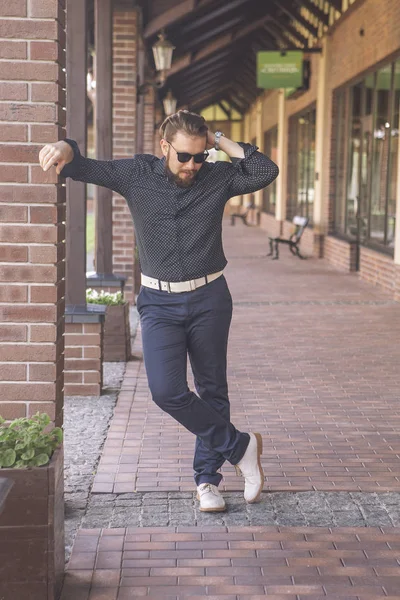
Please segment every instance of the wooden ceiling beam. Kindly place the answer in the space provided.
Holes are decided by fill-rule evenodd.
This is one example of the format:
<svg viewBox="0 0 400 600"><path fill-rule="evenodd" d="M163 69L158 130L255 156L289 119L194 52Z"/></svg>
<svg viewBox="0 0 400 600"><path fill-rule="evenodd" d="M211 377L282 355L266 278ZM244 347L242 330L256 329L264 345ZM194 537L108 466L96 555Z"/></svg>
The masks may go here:
<svg viewBox="0 0 400 600"><path fill-rule="evenodd" d="M276 50L279 51L280 49L279 45L283 46L287 45L287 43L286 39L282 36L280 31L277 31L273 24L272 23L268 23L264 25L263 29L267 34L269 36L274 40L276 46Z"/></svg>
<svg viewBox="0 0 400 600"><path fill-rule="evenodd" d="M216 54L212 56L208 59L199 62L193 65L189 64L186 68L191 70L187 72L187 76L189 76L193 73L197 73L205 68L215 64L219 62L226 61L230 53L228 49L226 51ZM181 73L170 76L169 79L172 83L181 74Z"/></svg>
<svg viewBox="0 0 400 600"><path fill-rule="evenodd" d="M185 81L178 86L177 88L172 88L173 90L176 89L176 94L182 89L188 89L192 86L196 86L200 83L206 83L212 78L217 75L221 77L226 73L226 66L219 66L207 72L207 76L200 75L196 75L196 77L190 78L185 78Z"/></svg>
<svg viewBox="0 0 400 600"><path fill-rule="evenodd" d="M184 35L208 23L208 22L220 17L249 2L251 0L232 0L215 9L213 9L202 17L199 17L180 27L179 32L180 35Z"/></svg>
<svg viewBox="0 0 400 600"><path fill-rule="evenodd" d="M342 11L342 0L328 0L329 4L337 11L341 13Z"/></svg>
<svg viewBox="0 0 400 600"><path fill-rule="evenodd" d="M186 88L181 88L179 91L179 98L183 97L188 98L195 96L200 93L202 93L215 85L221 81L221 77L218 73L218 75L214 76L209 80Z"/></svg>
<svg viewBox="0 0 400 600"><path fill-rule="evenodd" d="M282 23L279 19L274 17L270 20L276 25L284 39L286 38L286 45L287 43L287 36L285 36L285 33L290 33L291 36L298 40L301 45L306 48L308 45L308 39L306 38L294 28L290 24Z"/></svg>
<svg viewBox="0 0 400 600"><path fill-rule="evenodd" d="M309 0L294 0L299 7L299 8L303 7L305 8L316 17L326 26L329 26L329 15L315 5Z"/></svg>
<svg viewBox="0 0 400 600"><path fill-rule="evenodd" d="M295 10L292 1L273 0L276 6L289 16L292 20L296 21L301 25L314 37L318 37L318 28L313 25Z"/></svg>
<svg viewBox="0 0 400 600"><path fill-rule="evenodd" d="M162 29L176 24L183 19L190 15L193 19L200 8L200 6L196 0L181 0L172 7L150 20L144 29L143 35L145 39L150 38L158 33ZM215 0L202 0L201 8L215 2Z"/></svg>
<svg viewBox="0 0 400 600"><path fill-rule="evenodd" d="M193 107L199 109L203 108L209 104L216 101L224 96L225 90L230 86L225 86L220 88L217 93L213 91L203 95L196 100L192 100L186 103Z"/></svg>
<svg viewBox="0 0 400 600"><path fill-rule="evenodd" d="M169 72L169 76L171 76L192 64L193 64L218 51L226 48L249 35L259 28L270 19L270 15L265 15L265 16L242 28L236 35L229 33L208 44L207 46L198 52L197 52L193 58L191 53L186 54L177 61L173 62L171 69Z"/></svg>
<svg viewBox="0 0 400 600"><path fill-rule="evenodd" d="M219 102L218 100L218 105L227 117L230 121L231 119L231 111L228 110L224 105L221 99Z"/></svg>
<svg viewBox="0 0 400 600"><path fill-rule="evenodd" d="M238 104L232 97L232 96L229 89L226 94L227 94L227 101L242 117L244 111L243 107Z"/></svg>
<svg viewBox="0 0 400 600"><path fill-rule="evenodd" d="M239 15L229 20L230 21L225 21L220 25L208 31L202 35L199 35L192 37L190 42L185 43L185 48L189 50L196 47L200 46L211 38L222 35L227 31L232 30L236 26L243 21L243 17Z"/></svg>
<svg viewBox="0 0 400 600"><path fill-rule="evenodd" d="M236 88L234 91L231 86L228 91L228 95L231 103L233 107L237 110L243 115L245 112L246 108L246 104L242 102L240 98L237 97L236 92Z"/></svg>

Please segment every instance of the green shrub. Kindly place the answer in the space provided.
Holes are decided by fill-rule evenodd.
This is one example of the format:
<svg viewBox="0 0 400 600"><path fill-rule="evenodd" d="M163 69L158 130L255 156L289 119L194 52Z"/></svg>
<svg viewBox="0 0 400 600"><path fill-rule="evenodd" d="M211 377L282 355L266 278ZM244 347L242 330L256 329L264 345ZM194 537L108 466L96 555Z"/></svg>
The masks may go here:
<svg viewBox="0 0 400 600"><path fill-rule="evenodd" d="M121 305L125 304L122 292L110 293L103 290L99 292L95 290L91 289L87 289L86 294L86 302L88 303L108 305Z"/></svg>
<svg viewBox="0 0 400 600"><path fill-rule="evenodd" d="M42 466L48 464L55 449L62 443L63 435L61 428L54 428L50 431L46 432L44 430L50 423L50 417L46 414L38 413L30 418L22 418L16 419L7 425L4 419L0 416L0 468L21 468Z"/></svg>

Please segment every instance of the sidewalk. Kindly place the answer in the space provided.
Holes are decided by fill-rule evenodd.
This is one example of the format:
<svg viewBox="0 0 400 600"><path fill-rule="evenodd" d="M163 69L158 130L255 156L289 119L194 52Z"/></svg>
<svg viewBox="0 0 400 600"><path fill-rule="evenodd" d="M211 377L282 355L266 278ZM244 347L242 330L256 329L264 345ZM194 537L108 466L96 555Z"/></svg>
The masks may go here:
<svg viewBox="0 0 400 600"><path fill-rule="evenodd" d="M194 437L157 408L149 396L138 336L134 348L136 359L129 363L92 489L93 498L108 498L115 502L141 495L154 498L153 509L169 500L167 528L131 527L128 521L120 528L81 529L77 535L62 600L110 600L141 597L178 598L191 596L220 598L284 598L290 600L326 598L400 598L400 529L392 526L400 524L400 416L398 385L400 305L352 275L338 273L321 260L300 261L283 250L279 262L267 259L267 235L257 229L225 223L224 238L229 263L226 273L235 305L229 348L229 373L232 419L239 429L260 431L264 439L263 465L266 477L265 493L257 513L257 527L236 526L229 518L246 509L241 496L242 482L229 464L223 467L223 489L228 490L228 514L212 515L195 527L188 527L183 508L193 495L192 461ZM276 512L277 500L284 500L286 513L302 511L303 522L288 518L282 522L313 524L313 512L321 513L321 527L281 527ZM353 502L358 502L364 520L355 518ZM362 527L333 527L342 522Z"/></svg>

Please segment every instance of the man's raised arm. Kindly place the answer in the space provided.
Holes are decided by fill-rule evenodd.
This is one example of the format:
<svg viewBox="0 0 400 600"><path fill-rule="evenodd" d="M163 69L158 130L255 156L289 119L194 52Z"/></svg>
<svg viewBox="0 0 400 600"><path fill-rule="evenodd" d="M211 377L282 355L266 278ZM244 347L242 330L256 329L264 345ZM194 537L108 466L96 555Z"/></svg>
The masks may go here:
<svg viewBox="0 0 400 600"><path fill-rule="evenodd" d="M56 166L56 172L63 177L70 177L75 180L102 186L113 190L125 196L135 177L138 176L140 169L140 162L137 156L129 159L109 160L100 160L90 159L82 156L75 141L69 140L47 144L42 148L39 154L39 162L44 171L48 171L51 167Z"/></svg>

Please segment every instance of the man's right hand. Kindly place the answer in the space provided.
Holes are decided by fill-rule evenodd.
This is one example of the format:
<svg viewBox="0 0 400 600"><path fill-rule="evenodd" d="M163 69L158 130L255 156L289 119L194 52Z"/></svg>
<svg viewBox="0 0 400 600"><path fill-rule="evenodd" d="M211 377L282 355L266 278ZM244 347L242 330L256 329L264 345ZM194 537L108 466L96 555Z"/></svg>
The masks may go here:
<svg viewBox="0 0 400 600"><path fill-rule="evenodd" d="M57 165L56 170L57 174L59 175L66 164L70 163L74 157L74 153L72 147L66 142L60 141L55 143L47 144L42 148L39 154L39 159L40 165L44 171L48 171L53 165Z"/></svg>

